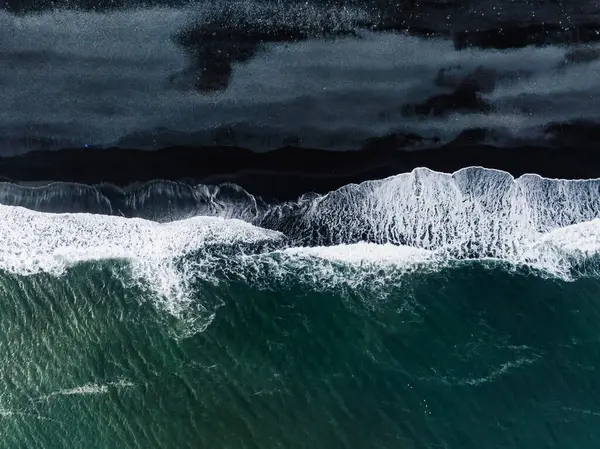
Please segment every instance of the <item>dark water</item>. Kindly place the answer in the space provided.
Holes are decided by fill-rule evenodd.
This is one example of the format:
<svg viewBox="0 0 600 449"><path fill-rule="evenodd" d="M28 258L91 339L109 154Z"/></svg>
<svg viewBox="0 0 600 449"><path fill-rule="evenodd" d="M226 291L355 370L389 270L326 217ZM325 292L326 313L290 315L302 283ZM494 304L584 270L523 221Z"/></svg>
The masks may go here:
<svg viewBox="0 0 600 449"><path fill-rule="evenodd" d="M126 264L106 262L78 265L59 278L44 274L27 277L4 274L0 276L2 375L2 447L139 447L302 448L306 447L391 448L594 448L600 441L599 381L596 369L600 356L598 295L600 282L596 277L567 282L477 262L395 275L376 295L367 284L355 289L323 284L312 288L291 273L279 280L269 276L260 282L248 283L241 272L230 272L217 283L197 282L192 301L211 305L216 314L207 330L182 336L183 321L166 315L141 288L128 287L117 278L127 270ZM306 266L313 274L319 283L320 269Z"/></svg>

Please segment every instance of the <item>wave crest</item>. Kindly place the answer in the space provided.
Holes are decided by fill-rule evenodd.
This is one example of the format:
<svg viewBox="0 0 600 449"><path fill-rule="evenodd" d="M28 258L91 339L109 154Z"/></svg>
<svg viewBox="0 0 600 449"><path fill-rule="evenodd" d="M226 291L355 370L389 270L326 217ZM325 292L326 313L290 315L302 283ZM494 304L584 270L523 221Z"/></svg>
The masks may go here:
<svg viewBox="0 0 600 449"><path fill-rule="evenodd" d="M422 169L381 180L346 186L329 194L272 208L257 224L284 232L297 245L329 245L354 243L364 241L402 245L432 251L441 256L454 259L473 259L492 258L517 263L529 263L552 272L566 275L565 269L548 260L547 249L543 255L538 252L560 236L562 249L573 257L576 249L585 244L588 256L592 251L594 239L600 240L600 231L595 220L600 218L600 180L581 181L551 180L534 175L525 175L517 179L505 172L474 167L448 174ZM569 246L563 243L571 239Z"/></svg>
<svg viewBox="0 0 600 449"><path fill-rule="evenodd" d="M600 275L600 180L574 181L545 179L533 174L516 179L505 172L474 167L447 174L422 169L381 180L349 185L325 195L308 194L294 202L270 204L234 185L210 186L157 182L126 191L106 186L79 186L54 184L48 187L28 188L5 184L0 190L0 201L40 208L67 204L70 193L78 193L77 204L97 206L100 212L121 213L124 207L130 213L169 213L164 218L197 215L180 221L159 223L138 218L92 214L48 214L13 206L0 206L0 270L22 275L43 272L59 275L75 263L119 258L128 261L131 277L150 287L159 296L161 306L178 316L200 301L193 293L202 282L217 283L231 278L264 286L270 283L293 282L309 283L311 289L329 288L360 289L384 293L393 283L402 282L402 274L420 269L437 270L459 261L496 261L506 265L530 267L541 273L569 280L582 276Z"/></svg>
<svg viewBox="0 0 600 449"><path fill-rule="evenodd" d="M76 263L106 260L125 260L129 262L130 274L133 279L141 280L155 292L165 308L176 315L183 311L193 300L189 294L188 285L194 275L179 262L187 256L209 251L211 247L217 247L220 252L226 246L233 252L261 244L277 244L283 236L276 232L259 228L239 220L228 220L216 217L197 217L186 220L161 224L140 219L88 214L51 214L35 212L21 207L0 206L0 269L14 274L29 275L44 272L59 276ZM195 258L209 264L209 253L204 257Z"/></svg>

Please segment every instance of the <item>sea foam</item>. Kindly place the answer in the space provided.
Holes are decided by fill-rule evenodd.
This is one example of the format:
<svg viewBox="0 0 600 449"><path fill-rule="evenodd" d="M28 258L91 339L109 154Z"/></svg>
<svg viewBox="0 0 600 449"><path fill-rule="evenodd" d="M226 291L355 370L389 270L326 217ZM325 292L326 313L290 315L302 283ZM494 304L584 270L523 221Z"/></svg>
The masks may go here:
<svg viewBox="0 0 600 449"><path fill-rule="evenodd" d="M132 277L143 281L155 291L170 311L176 313L190 301L186 287L186 278L182 269L176 266L178 259L213 245L225 245L248 244L281 240L281 233L259 228L239 220L214 217L201 217L161 224L140 219L88 214L55 214L35 212L21 207L0 206L0 269L14 274L29 275L44 272L59 276L72 265L83 262L106 260L127 260L130 264Z"/></svg>
<svg viewBox="0 0 600 449"><path fill-rule="evenodd" d="M600 180L574 181L546 179L536 175L524 175L517 179L502 171L472 167L450 174L421 169L384 179L349 185L330 193L275 207L254 223L282 231L297 245L328 246L366 241L379 244L391 244L426 250L435 254L437 260L493 259L518 264L527 264L562 277L569 278L570 263L592 257L597 253L600 239Z"/></svg>
<svg viewBox="0 0 600 449"><path fill-rule="evenodd" d="M183 192L204 205L194 210L201 216L166 223L97 214L57 214L38 212L16 206L0 206L0 269L22 275L44 272L60 275L71 266L80 262L104 260L127 260L131 269L131 276L153 290L169 311L178 314L192 302L193 282L198 279L208 282L236 279L264 286L277 281L301 281L315 289L339 287L384 290L406 273L424 269L434 270L465 261L492 261L533 268L542 274L566 280L599 273L600 235L600 180L572 181L546 179L536 175L526 175L516 179L506 172L473 167L449 174L423 169L385 179L350 185L324 195L308 195L295 202L270 205L238 188L197 186L184 189L172 182L167 190L159 188L161 204ZM152 190L142 189L141 193L132 192L130 198L144 207L155 208ZM23 189L25 203L39 206L43 189ZM104 210L113 210L109 198L97 197ZM19 204L19 190L10 190L12 204ZM229 218L204 216L225 214ZM95 194L91 186L84 194Z"/></svg>

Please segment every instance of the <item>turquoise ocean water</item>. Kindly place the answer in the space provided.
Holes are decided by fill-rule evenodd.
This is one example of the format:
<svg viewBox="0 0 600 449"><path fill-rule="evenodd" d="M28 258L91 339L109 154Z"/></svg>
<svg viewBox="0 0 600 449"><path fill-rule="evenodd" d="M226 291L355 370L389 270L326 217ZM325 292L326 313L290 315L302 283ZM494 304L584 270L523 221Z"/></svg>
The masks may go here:
<svg viewBox="0 0 600 449"><path fill-rule="evenodd" d="M103 214L38 212L15 205L50 204L49 190L24 189L0 206L0 448L525 448L596 448L600 443L600 282L597 253L600 243L598 181L569 182L526 177L515 180L503 172L472 169L448 175L421 170L285 204L266 205L253 198L215 192L194 198L205 207L209 198L213 206L191 213L188 197L183 220L150 220ZM162 185L161 199L182 191Z"/></svg>

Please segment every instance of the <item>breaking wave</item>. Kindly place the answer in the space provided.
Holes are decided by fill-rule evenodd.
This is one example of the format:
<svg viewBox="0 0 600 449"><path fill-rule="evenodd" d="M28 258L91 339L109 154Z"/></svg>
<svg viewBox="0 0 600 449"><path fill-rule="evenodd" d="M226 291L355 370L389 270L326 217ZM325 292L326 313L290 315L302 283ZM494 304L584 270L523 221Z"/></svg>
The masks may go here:
<svg viewBox="0 0 600 449"><path fill-rule="evenodd" d="M568 277L574 263L593 256L598 249L597 243L600 221L600 180L583 181L551 180L535 175L525 175L517 179L505 172L473 167L449 175L423 169L377 181L370 181L357 185L349 185L323 196L275 207L257 221L262 226L282 231L299 244L323 245L355 243L361 241L402 245L428 250L448 258L461 259L493 258L520 264L529 264L557 275Z"/></svg>
<svg viewBox="0 0 600 449"><path fill-rule="evenodd" d="M265 285L277 281L302 281L316 288L348 287L383 290L401 278L403 273L420 269L438 270L449 264L477 261L528 267L544 275L568 280L600 273L600 180L571 181L546 179L530 174L516 179L504 172L474 167L448 174L422 169L381 180L349 185L325 195L308 194L294 202L270 204L232 185L210 187L158 182L125 192L115 188L56 184L34 188L4 184L0 192L1 207L0 269L14 274L27 275L43 272L59 275L74 264L105 260L127 260L131 278L151 288L170 313L178 314L194 303L193 289L201 282L218 283L230 278ZM104 214L123 214L119 207L127 204L129 214L154 215L169 203L168 217L189 217L162 223L142 219ZM73 204L92 213L60 214L34 211L20 206L43 208L50 203L54 212Z"/></svg>
<svg viewBox="0 0 600 449"><path fill-rule="evenodd" d="M0 269L11 274L28 275L47 273L57 276L63 275L68 268L79 263L110 260L126 260L129 264L129 277L150 287L156 294L161 306L177 316L192 302L188 285L190 278L187 267L177 263L183 258L200 250L208 251L217 247L220 253L227 254L226 248L234 254L238 250L281 240L281 234L269 230L261 229L239 220L229 220L213 217L197 217L182 221L160 224L140 219L88 214L51 214L36 212L20 207L0 206L0 247ZM200 256L194 266L201 271L203 262L209 262Z"/></svg>

